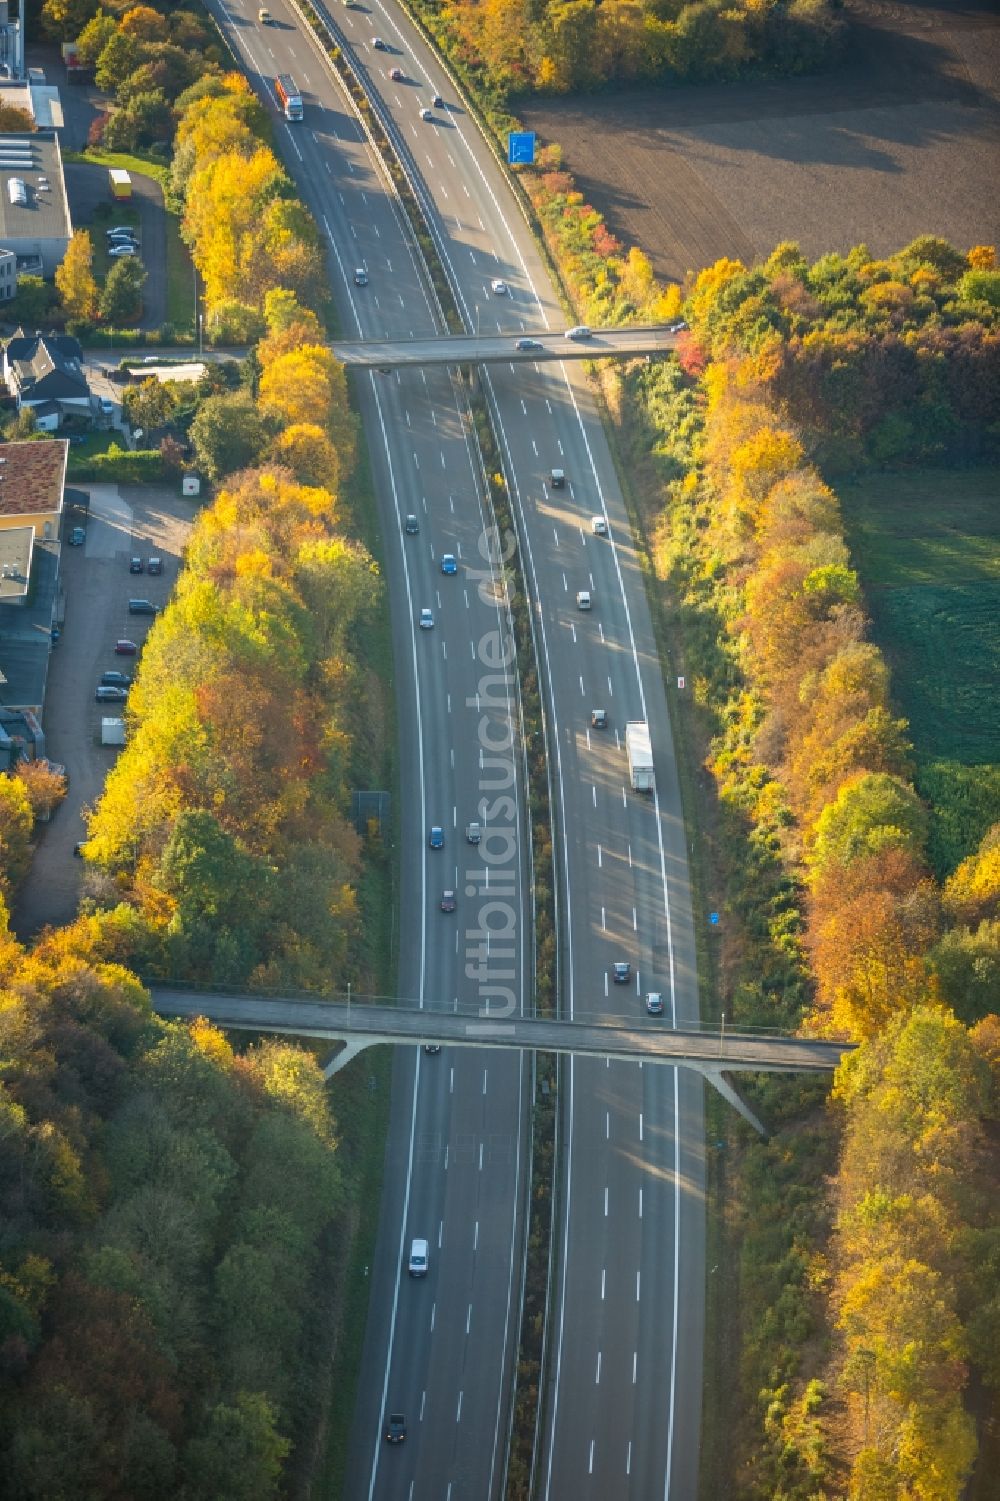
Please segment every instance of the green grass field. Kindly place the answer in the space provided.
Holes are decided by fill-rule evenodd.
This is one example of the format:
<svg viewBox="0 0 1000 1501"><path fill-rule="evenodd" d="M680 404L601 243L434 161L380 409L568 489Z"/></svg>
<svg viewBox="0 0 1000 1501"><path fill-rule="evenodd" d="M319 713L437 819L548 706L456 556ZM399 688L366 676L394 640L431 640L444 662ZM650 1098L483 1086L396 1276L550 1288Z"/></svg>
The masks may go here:
<svg viewBox="0 0 1000 1501"><path fill-rule="evenodd" d="M938 471L874 475L840 488L847 538L873 620L873 632L891 667L895 701L909 720L918 761L945 759L971 766L1000 762L1000 470Z"/></svg>

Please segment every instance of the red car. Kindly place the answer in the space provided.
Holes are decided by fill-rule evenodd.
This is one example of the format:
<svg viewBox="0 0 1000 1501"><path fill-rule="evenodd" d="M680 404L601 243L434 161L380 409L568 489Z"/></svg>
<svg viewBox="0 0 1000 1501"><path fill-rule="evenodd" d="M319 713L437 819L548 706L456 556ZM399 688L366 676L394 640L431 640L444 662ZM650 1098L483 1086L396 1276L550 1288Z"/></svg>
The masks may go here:
<svg viewBox="0 0 1000 1501"><path fill-rule="evenodd" d="M116 655L137 655L138 648L135 642L124 638L117 641L114 650Z"/></svg>

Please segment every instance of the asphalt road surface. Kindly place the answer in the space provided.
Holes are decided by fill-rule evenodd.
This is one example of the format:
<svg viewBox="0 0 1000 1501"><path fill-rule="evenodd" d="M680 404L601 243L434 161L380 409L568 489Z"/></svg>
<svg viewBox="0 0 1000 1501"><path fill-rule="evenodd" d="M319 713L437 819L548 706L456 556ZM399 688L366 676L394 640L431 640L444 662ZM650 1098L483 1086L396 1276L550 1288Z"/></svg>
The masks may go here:
<svg viewBox="0 0 1000 1501"><path fill-rule="evenodd" d="M565 1011L602 1009L657 1027L697 1020L697 995L685 841L666 704L643 586L614 469L586 378L572 367L531 363L490 367L482 378L496 414L534 594L542 676L549 706ZM702 1084L668 1068L586 1061L563 1071L565 1183L541 1480L546 1496L692 1498L696 1495L701 1390L704 1254ZM516 1080L456 1058L419 1056L417 1073L400 1068L380 1248L346 1495L481 1498L499 1494L498 1454L506 1425L504 1372L510 1356L523 1091ZM367 430L390 536L408 510L420 517L421 538L394 537L389 567L406 756L403 919L404 993L428 994L428 967L452 962L431 904L430 872L444 851L413 855L423 827L436 815L455 839L475 793L474 722L462 706L456 662L475 654L480 617L432 567L444 549L468 563L480 525L474 460L461 457L462 419L443 371L370 378L362 388ZM513 196L443 71L408 22L388 5L335 12L344 42L381 96L386 122L415 175L470 330L512 339L566 323ZM277 127L285 159L330 241L335 294L360 335L425 338L431 330L423 284L358 125L288 0L271 7L278 24L263 31L248 0L234 0L223 13L244 64L269 98L274 74L291 71L305 96L305 122ZM632 794L625 769L623 725L640 717L650 724L658 782L653 797ZM442 1237L428 1281L408 1285L401 1271L408 1233ZM379 1446L378 1420L389 1408L407 1411L411 1433L403 1451ZM440 597L434 632L407 639L415 611ZM667 1016L645 1022L642 994L653 988L665 994ZM446 102L430 122L420 119L419 104L439 88ZM633 967L627 987L609 984L609 966L626 957ZM588 714L596 705L608 709L610 728L592 732ZM565 489L545 488L552 466L566 469ZM603 517L611 535L593 535L591 517ZM593 596L589 613L575 608L582 588ZM356 266L368 272L368 286L354 288ZM393 65L403 66L408 82L387 79ZM500 298L490 288L499 276L510 290ZM446 968L433 993L449 994Z"/></svg>

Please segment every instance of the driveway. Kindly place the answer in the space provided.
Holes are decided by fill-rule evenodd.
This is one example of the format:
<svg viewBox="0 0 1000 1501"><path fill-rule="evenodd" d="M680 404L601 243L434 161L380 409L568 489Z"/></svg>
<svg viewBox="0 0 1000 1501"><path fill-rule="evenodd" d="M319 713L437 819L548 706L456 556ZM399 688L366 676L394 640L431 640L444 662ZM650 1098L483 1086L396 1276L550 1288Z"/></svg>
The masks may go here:
<svg viewBox="0 0 1000 1501"><path fill-rule="evenodd" d="M70 779L69 794L48 825L41 826L30 870L15 906L13 925L18 937L27 939L47 924L63 924L75 918L86 865L73 857L73 844L87 836L82 814L98 800L118 748L100 745L102 717L118 717L123 705L95 703L94 690L102 672L113 667L132 673L136 659L113 655L114 640L126 636L141 645L151 620L127 614L128 597L144 597L161 606L169 600L197 505L165 487L96 485L67 492L64 537L75 525L84 525L88 534L83 548L63 547L62 564L65 616L61 639L51 657L43 719L48 757L66 766ZM163 575L130 575L127 562L132 555L162 557Z"/></svg>

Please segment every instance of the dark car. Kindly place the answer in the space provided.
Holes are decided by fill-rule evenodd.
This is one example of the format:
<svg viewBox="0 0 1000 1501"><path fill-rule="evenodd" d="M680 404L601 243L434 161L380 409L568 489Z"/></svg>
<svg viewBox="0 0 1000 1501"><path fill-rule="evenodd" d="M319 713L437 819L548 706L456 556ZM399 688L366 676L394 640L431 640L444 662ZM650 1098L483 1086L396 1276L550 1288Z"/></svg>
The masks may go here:
<svg viewBox="0 0 1000 1501"><path fill-rule="evenodd" d="M419 524L417 516L411 513L406 515L405 522L405 532L410 535L419 533Z"/></svg>
<svg viewBox="0 0 1000 1501"><path fill-rule="evenodd" d="M624 961L614 963L613 968L613 979L615 984L623 984L629 981L631 974L631 966L630 962Z"/></svg>
<svg viewBox="0 0 1000 1501"><path fill-rule="evenodd" d="M608 715L606 710L602 709L595 709L591 711L591 725L595 728L607 728L608 724Z"/></svg>
<svg viewBox="0 0 1000 1501"><path fill-rule="evenodd" d="M124 686L108 685L101 685L97 687L95 693L95 702L122 702L126 700L128 691Z"/></svg>
<svg viewBox="0 0 1000 1501"><path fill-rule="evenodd" d="M662 995L657 992L649 992L646 997L646 1010L649 1015L662 1015L664 1011L664 1005Z"/></svg>
<svg viewBox="0 0 1000 1501"><path fill-rule="evenodd" d="M83 858L85 846L87 841L77 841L74 845L73 853L74 857Z"/></svg>
<svg viewBox="0 0 1000 1501"><path fill-rule="evenodd" d="M134 556L130 558L129 571L132 574L141 574L144 570L144 566L142 558L138 556Z"/></svg>
<svg viewBox="0 0 1000 1501"><path fill-rule="evenodd" d="M434 1044L428 1043L423 1045L423 1050L425 1054L432 1055L440 1054L441 1050L441 1044Z"/></svg>
<svg viewBox="0 0 1000 1501"><path fill-rule="evenodd" d="M70 546L79 546L84 544L86 539L86 532L84 528L78 526L73 528L69 536L68 541Z"/></svg>
<svg viewBox="0 0 1000 1501"><path fill-rule="evenodd" d="M116 655L128 655L132 656L137 655L138 651L137 644L130 640L122 638L117 641L114 650Z"/></svg>
<svg viewBox="0 0 1000 1501"><path fill-rule="evenodd" d="M515 350L520 352L535 351L542 349L542 343L534 338L526 337L522 337L515 341Z"/></svg>
<svg viewBox="0 0 1000 1501"><path fill-rule="evenodd" d="M393 66L389 71L388 76L391 81L403 81L403 72L401 68L397 66Z"/></svg>
<svg viewBox="0 0 1000 1501"><path fill-rule="evenodd" d="M444 102L443 97L439 94L435 94L432 99L431 103L433 108L440 109L444 109Z"/></svg>
<svg viewBox="0 0 1000 1501"><path fill-rule="evenodd" d="M442 894L440 905L442 912L451 913L456 910L456 902L454 890L445 889Z"/></svg>
<svg viewBox="0 0 1000 1501"><path fill-rule="evenodd" d="M129 613L135 615L155 615L157 612L157 607L150 600L137 598L135 599L129 599L128 604Z"/></svg>
<svg viewBox="0 0 1000 1501"><path fill-rule="evenodd" d="M553 468L550 472L550 488L555 489L565 488L565 472L560 468Z"/></svg>
<svg viewBox="0 0 1000 1501"><path fill-rule="evenodd" d="M154 576L162 575L163 569L162 559L157 556L150 556L147 560L146 568L149 575Z"/></svg>
<svg viewBox="0 0 1000 1501"><path fill-rule="evenodd" d="M386 1441L392 1444L404 1442L407 1436L407 1429L405 1415L398 1413L393 1413L389 1415L385 1433Z"/></svg>
<svg viewBox="0 0 1000 1501"><path fill-rule="evenodd" d="M362 287L367 286L369 282L369 277L365 269L360 267L355 269L353 278L355 286Z"/></svg>
<svg viewBox="0 0 1000 1501"><path fill-rule="evenodd" d="M103 686L112 686L124 688L131 686L132 680L131 676L118 670L109 670L101 674L100 683Z"/></svg>

